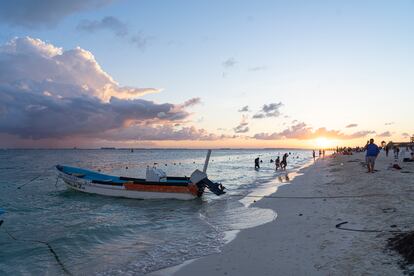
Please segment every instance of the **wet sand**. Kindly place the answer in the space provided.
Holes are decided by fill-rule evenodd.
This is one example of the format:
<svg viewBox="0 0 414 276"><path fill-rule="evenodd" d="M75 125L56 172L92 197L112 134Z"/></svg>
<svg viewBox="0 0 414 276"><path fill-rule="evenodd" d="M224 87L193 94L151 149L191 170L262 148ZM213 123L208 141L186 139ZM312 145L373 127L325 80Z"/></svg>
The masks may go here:
<svg viewBox="0 0 414 276"><path fill-rule="evenodd" d="M296 177L292 183L281 187L272 196L258 201L254 206L275 210L278 215L275 221L250 229L242 230L235 239L224 247L221 253L195 260L175 270L165 270L156 274L193 275L365 275L402 275L403 272L398 263L401 259L400 255L386 248L387 240L394 235L390 231L414 229L412 223L414 216L414 163L400 163L402 170L387 169L393 161L392 157L386 158L383 152L377 160L376 173L368 174L363 166L364 154L359 153L351 156L339 156L316 161L314 165L304 169L303 175Z"/></svg>

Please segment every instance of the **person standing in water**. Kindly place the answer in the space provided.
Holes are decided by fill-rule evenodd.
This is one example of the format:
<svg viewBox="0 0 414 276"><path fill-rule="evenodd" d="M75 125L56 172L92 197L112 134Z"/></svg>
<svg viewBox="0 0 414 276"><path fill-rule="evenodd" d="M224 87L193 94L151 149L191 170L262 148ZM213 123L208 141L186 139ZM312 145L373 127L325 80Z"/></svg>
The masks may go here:
<svg viewBox="0 0 414 276"><path fill-rule="evenodd" d="M312 155L315 162L316 159L316 154L314 149Z"/></svg>
<svg viewBox="0 0 414 276"><path fill-rule="evenodd" d="M280 158L278 155L275 161L275 170L278 170L280 166Z"/></svg>
<svg viewBox="0 0 414 276"><path fill-rule="evenodd" d="M288 155L289 154L285 153L282 158L282 160L280 164L281 165L281 169L286 170L287 164L287 159Z"/></svg>
<svg viewBox="0 0 414 276"><path fill-rule="evenodd" d="M260 167L260 160L258 156L254 161L255 163L255 169L259 169Z"/></svg>

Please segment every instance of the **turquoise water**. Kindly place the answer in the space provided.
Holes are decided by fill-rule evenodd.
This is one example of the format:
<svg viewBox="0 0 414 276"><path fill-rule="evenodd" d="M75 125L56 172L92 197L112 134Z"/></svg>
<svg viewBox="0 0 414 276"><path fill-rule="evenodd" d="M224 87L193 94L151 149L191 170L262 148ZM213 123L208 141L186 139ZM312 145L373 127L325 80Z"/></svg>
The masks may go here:
<svg viewBox="0 0 414 276"><path fill-rule="evenodd" d="M273 192L279 183L289 179L284 172L276 172L269 160L283 154L287 150L213 150L208 171L210 180L222 182L228 193L220 197L207 192L199 199L190 201L168 200L136 200L98 196L69 190L61 181L56 182L56 173L53 168L56 163L87 168L117 175L136 177L144 177L146 166L156 162L168 175L189 176L195 168L202 168L206 152L202 150L119 150L0 150L0 207L6 211L0 218L5 221L0 228L0 275L53 275L58 274L89 275L138 275L179 264L187 260L217 252L225 243L225 232L256 226L272 220L277 216L273 211L250 206L242 196L255 192L261 194ZM289 158L288 172L293 172L310 161L311 151L288 150L292 153ZM253 161L258 155L263 160L262 167L259 171L254 170ZM48 243L55 253L55 257L44 242ZM21 188L16 189L31 179L35 179Z"/></svg>

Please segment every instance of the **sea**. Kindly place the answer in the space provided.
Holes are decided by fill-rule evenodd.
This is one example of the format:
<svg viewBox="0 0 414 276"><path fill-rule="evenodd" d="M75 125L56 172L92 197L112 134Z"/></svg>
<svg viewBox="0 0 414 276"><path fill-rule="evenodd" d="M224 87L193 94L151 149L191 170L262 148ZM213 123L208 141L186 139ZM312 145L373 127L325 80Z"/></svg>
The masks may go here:
<svg viewBox="0 0 414 276"><path fill-rule="evenodd" d="M207 151L182 149L137 149L133 151L126 149L73 149L43 150L0 150L0 207L5 213L0 216L3 223L0 227L0 275L141 275L178 265L184 262L218 252L223 246L237 235L238 231L263 224L277 219L277 211L255 207L254 202L275 192L279 186L290 183L300 168L311 163L312 151L287 149L239 150L213 150L207 172L210 179L225 185L227 193L219 197L206 190L202 198L188 201L172 200L142 200L108 197L83 193L69 189L57 177L55 165L61 164L91 169L114 175L145 178L145 168L154 164L171 176L189 176L196 169L202 169ZM289 152L287 172L276 171L272 160ZM254 170L254 160L258 156L262 161L260 169Z"/></svg>

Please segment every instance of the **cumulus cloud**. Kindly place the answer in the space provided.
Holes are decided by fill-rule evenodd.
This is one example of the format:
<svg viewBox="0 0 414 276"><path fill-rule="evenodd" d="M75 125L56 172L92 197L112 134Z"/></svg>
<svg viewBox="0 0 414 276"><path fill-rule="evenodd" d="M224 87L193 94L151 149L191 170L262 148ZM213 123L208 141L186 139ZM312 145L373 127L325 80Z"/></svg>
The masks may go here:
<svg viewBox="0 0 414 276"><path fill-rule="evenodd" d="M245 106L243 106L240 110L239 108L238 112L249 112L249 106L247 105Z"/></svg>
<svg viewBox="0 0 414 276"><path fill-rule="evenodd" d="M91 53L85 50L78 48L66 51L37 39L27 37L14 39L0 47L0 133L13 135L26 139L37 139L60 138L79 136L96 138L104 133L108 135L106 139L116 138L124 132L133 133L134 129L142 132L134 135L139 139L154 137L159 133L158 139L174 139L214 139L215 135L190 127L181 127L180 123L186 120L190 114L185 109L200 102L199 98L191 99L181 104L159 103L136 98L144 94L159 91L153 88L122 87L112 79L110 75L103 71Z"/></svg>
<svg viewBox="0 0 414 276"><path fill-rule="evenodd" d="M386 122L385 125L387 126L395 124L395 122Z"/></svg>
<svg viewBox="0 0 414 276"><path fill-rule="evenodd" d="M349 124L345 127L348 128L353 128L358 126L358 124L352 123L353 124Z"/></svg>
<svg viewBox="0 0 414 276"><path fill-rule="evenodd" d="M315 130L311 127L302 122L292 126L280 132L268 133L259 133L254 135L253 138L261 140L268 140L291 139L296 139L300 140L313 139L320 137L324 137L334 139L352 139L364 137L370 134L374 134L374 131L362 131L356 132L352 134L345 134L338 130L329 130L325 128L319 128Z"/></svg>
<svg viewBox="0 0 414 276"><path fill-rule="evenodd" d="M254 119L260 119L268 117L279 117L281 113L280 113L279 109L284 105L280 102L278 103L272 103L263 105L261 111L254 115L253 116Z"/></svg>
<svg viewBox="0 0 414 276"><path fill-rule="evenodd" d="M0 47L0 83L4 83L13 84L23 89L47 91L48 95L56 97L81 96L94 96L106 102L112 97L127 99L132 99L137 98L145 94L159 92L159 90L154 88L143 88L125 87L121 86L108 74L100 67L92 53L81 48L77 48L65 51L63 49L37 39L27 37L23 38L16 38Z"/></svg>
<svg viewBox="0 0 414 276"><path fill-rule="evenodd" d="M249 118L247 116L243 115L241 121L239 125L234 128L234 132L237 133L245 133L249 131L248 123L247 119Z"/></svg>
<svg viewBox="0 0 414 276"><path fill-rule="evenodd" d="M230 58L229 58L222 63L223 67L227 68L234 67L237 63L236 59L232 57Z"/></svg>
<svg viewBox="0 0 414 276"><path fill-rule="evenodd" d="M56 24L65 17L80 11L95 9L112 2L112 0L69 0L71 1L63 0L38 0L34 1L30 0L14 0L12 1L0 1L0 22L2 22L10 25L27 27L31 28L36 27L52 26Z"/></svg>
<svg viewBox="0 0 414 276"><path fill-rule="evenodd" d="M393 134L389 131L386 131L377 135L380 137L391 137L392 135Z"/></svg>

